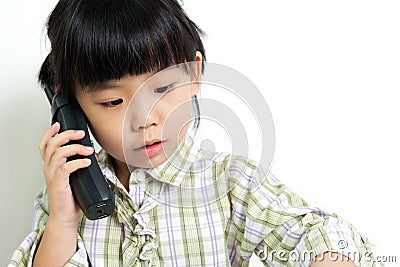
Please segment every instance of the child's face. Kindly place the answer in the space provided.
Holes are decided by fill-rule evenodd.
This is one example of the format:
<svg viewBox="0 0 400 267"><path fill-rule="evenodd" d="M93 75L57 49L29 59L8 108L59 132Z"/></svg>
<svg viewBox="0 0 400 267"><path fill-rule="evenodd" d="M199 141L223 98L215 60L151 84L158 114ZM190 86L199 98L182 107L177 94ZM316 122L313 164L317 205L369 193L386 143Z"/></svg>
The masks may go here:
<svg viewBox="0 0 400 267"><path fill-rule="evenodd" d="M173 68L156 74L148 73L136 76L127 76L119 80L111 80L100 85L103 89L88 93L80 90L76 97L88 119L94 136L105 151L112 156L118 165L148 168L157 166L164 162L175 150L186 134L191 117L192 105L192 98L198 91L198 83L193 83L187 74L179 68ZM144 144L155 141L161 141L161 145L157 144L143 149ZM182 83L182 86L175 86Z"/></svg>

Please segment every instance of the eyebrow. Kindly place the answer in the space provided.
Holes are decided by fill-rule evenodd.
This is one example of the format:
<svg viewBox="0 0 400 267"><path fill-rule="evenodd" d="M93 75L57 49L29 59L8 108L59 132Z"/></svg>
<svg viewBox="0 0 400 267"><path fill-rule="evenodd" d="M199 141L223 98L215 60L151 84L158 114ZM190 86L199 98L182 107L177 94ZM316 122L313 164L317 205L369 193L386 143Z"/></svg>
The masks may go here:
<svg viewBox="0 0 400 267"><path fill-rule="evenodd" d="M92 92L101 91L110 89L115 88L121 87L122 86L111 81L104 81L106 82L101 82L93 86L91 86L89 87L89 91Z"/></svg>

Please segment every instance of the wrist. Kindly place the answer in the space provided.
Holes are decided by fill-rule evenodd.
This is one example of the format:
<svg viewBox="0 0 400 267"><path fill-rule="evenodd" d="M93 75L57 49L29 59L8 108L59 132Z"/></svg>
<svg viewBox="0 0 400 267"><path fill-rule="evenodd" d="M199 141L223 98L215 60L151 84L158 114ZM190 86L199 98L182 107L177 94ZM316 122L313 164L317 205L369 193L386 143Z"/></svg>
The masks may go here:
<svg viewBox="0 0 400 267"><path fill-rule="evenodd" d="M46 225L47 229L48 227L55 228L59 229L59 231L63 231L65 232L72 231L75 233L76 233L78 225L79 217L71 219L72 220L68 219L60 218L55 215L52 215L50 212Z"/></svg>

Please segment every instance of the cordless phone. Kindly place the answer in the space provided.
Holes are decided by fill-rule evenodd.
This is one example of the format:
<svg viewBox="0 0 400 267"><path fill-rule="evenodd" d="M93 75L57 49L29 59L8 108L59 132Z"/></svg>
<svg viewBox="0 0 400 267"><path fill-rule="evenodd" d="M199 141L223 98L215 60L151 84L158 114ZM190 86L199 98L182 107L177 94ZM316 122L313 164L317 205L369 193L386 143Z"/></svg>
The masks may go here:
<svg viewBox="0 0 400 267"><path fill-rule="evenodd" d="M80 158L89 158L92 164L88 167L80 169L70 174L69 181L74 198L87 218L91 220L101 219L110 215L114 212L114 195L98 164L94 153L88 157L77 155L68 158L67 161ZM76 101L68 101L61 93L54 93L50 86L46 86L44 90L51 105L52 123L59 122L61 126L60 132L68 130L81 130L85 131L85 135L83 139L75 141L71 141L67 144L81 144L85 146L93 146L89 135L86 118L82 110Z"/></svg>

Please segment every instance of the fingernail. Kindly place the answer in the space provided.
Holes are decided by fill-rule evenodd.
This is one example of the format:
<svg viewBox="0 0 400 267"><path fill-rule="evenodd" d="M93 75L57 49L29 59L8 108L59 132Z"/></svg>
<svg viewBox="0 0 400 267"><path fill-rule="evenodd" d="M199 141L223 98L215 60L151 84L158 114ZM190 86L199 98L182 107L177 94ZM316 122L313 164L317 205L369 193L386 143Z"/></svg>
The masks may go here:
<svg viewBox="0 0 400 267"><path fill-rule="evenodd" d="M91 164L91 160L89 158L85 158L87 159L84 159L84 162L86 166L92 165Z"/></svg>
<svg viewBox="0 0 400 267"><path fill-rule="evenodd" d="M87 146L86 145L85 150L89 151L93 151L93 147Z"/></svg>
<svg viewBox="0 0 400 267"><path fill-rule="evenodd" d="M51 127L54 128L58 123L59 125L59 122L55 122L54 125L53 123Z"/></svg>
<svg viewBox="0 0 400 267"><path fill-rule="evenodd" d="M84 131L82 130L77 130L76 129L75 134L79 135L83 135L84 133Z"/></svg>

